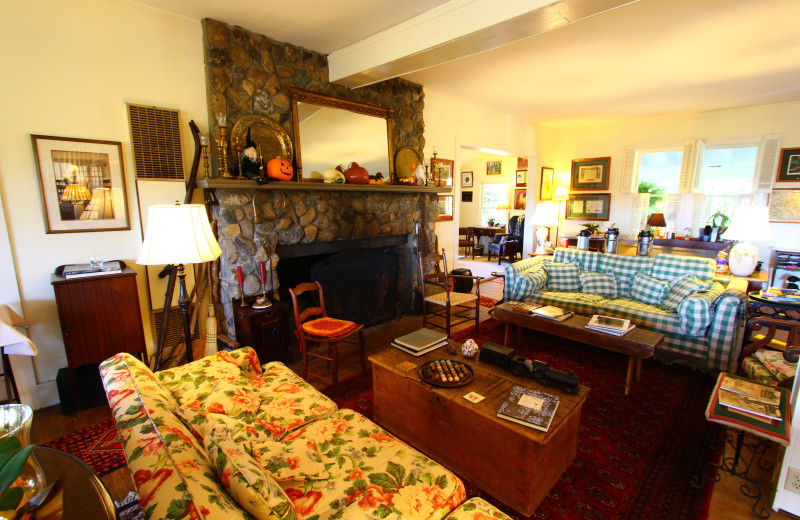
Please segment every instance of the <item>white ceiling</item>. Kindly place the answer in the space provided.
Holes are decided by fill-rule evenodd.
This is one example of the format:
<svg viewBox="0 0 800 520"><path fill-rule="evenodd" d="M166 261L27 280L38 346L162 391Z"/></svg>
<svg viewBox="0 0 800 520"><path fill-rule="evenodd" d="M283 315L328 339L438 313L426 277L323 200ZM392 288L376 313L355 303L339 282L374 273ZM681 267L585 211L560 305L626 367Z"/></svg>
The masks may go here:
<svg viewBox="0 0 800 520"><path fill-rule="evenodd" d="M711 110L800 100L800 0L642 0L538 35L403 75L433 92L550 126L561 127L590 124L625 118ZM441 7L470 4L473 0L369 0L271 0L265 3L240 0L137 0L142 3L197 19L210 18L237 25L265 36L327 54L359 47L359 42L391 32L400 23Z"/></svg>

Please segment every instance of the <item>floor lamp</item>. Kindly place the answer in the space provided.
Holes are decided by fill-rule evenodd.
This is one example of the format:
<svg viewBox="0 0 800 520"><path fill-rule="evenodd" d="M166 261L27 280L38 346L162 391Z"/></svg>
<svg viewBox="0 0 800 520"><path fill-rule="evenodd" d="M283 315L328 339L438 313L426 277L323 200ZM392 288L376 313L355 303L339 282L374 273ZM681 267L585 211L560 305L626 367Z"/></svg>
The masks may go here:
<svg viewBox="0 0 800 520"><path fill-rule="evenodd" d="M544 202L539 202L536 206L533 218L534 226L538 226L536 231L537 245L536 249L534 253L538 255L548 254L545 245L550 226L558 226L558 206L549 201Z"/></svg>
<svg viewBox="0 0 800 520"><path fill-rule="evenodd" d="M180 290L179 305L182 315L187 358L189 362L193 361L192 342L188 309L191 302L186 289L184 264L202 263L212 261L221 256L221 249L213 235L204 204L177 204L171 205L156 205L148 207L148 217L143 246L136 263L142 265L161 265L168 264L176 267ZM167 331L162 320L162 327L155 355L154 371L158 371ZM174 288L174 277L171 276L165 296L164 315L168 315Z"/></svg>
<svg viewBox="0 0 800 520"><path fill-rule="evenodd" d="M553 194L552 199L557 204L558 208L557 215L556 232L555 241L554 239L555 246L558 246L558 220L560 220L561 208L561 201L567 201L569 197L567 188L565 186L561 186L556 188Z"/></svg>

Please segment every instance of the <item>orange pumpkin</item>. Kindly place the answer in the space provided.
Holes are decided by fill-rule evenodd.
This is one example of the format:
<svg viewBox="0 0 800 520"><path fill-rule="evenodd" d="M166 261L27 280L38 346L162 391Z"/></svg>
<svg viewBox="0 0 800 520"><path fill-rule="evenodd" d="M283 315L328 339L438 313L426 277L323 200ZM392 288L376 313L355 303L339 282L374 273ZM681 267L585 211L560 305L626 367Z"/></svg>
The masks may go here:
<svg viewBox="0 0 800 520"><path fill-rule="evenodd" d="M276 157L268 161L267 166L267 173L268 177L287 181L292 179L293 173L293 168L291 162L281 157Z"/></svg>
<svg viewBox="0 0 800 520"><path fill-rule="evenodd" d="M368 171L364 168L360 166L355 162L351 162L347 169L343 172L348 183L359 184L367 184L369 180L369 176Z"/></svg>

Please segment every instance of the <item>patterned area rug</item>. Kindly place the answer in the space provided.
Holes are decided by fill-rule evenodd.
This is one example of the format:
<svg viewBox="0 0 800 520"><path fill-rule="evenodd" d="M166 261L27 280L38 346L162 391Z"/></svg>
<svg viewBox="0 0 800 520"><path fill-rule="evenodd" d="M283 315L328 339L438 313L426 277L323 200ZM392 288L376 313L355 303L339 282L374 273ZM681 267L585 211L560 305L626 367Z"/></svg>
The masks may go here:
<svg viewBox="0 0 800 520"><path fill-rule="evenodd" d="M701 489L690 487L689 480L700 466L714 457L713 451L707 448L709 440L722 434L717 426L705 420L704 409L714 383L710 375L694 372L684 367L647 360L643 363L642 383L633 387L630 396L623 395L627 361L624 356L557 338L541 338L526 334L521 345L511 344L521 355L545 361L558 370L574 370L584 384L592 389L582 410L577 456L531 518L551 520L591 519L638 520L699 520L707 518L712 483ZM359 376L324 391L342 407L351 407L370 418L372 413L372 390L370 376ZM504 325L496 320L481 322L481 332L476 335L471 327L455 335L458 341L473 337L480 345L487 341L502 343ZM469 496L480 495L516 518L524 518L465 480Z"/></svg>
<svg viewBox="0 0 800 520"><path fill-rule="evenodd" d="M483 296L481 296L480 299L480 305L491 309L497 304L498 300L491 298Z"/></svg>
<svg viewBox="0 0 800 520"><path fill-rule="evenodd" d="M88 464L99 477L125 466L126 462L121 443L113 418L102 422L71 433L46 443L43 445L55 448L74 455Z"/></svg>

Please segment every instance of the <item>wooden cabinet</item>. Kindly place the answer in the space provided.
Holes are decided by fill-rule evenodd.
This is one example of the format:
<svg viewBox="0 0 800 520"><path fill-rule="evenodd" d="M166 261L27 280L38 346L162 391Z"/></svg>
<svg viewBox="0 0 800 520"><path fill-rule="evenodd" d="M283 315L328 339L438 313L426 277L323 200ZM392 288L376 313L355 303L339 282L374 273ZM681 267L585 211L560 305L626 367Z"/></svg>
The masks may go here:
<svg viewBox="0 0 800 520"><path fill-rule="evenodd" d="M255 350L261 363L272 361L279 361L289 364L293 362L289 331L288 305L279 301L273 301L273 305L265 309L255 309L251 306L241 307L241 300L233 299L234 323L237 342L242 346L250 346ZM244 300L251 305L255 301L255 297Z"/></svg>
<svg viewBox="0 0 800 520"><path fill-rule="evenodd" d="M104 275L81 278L68 279L56 274L51 275L68 363L71 372L85 364L97 364L119 352L126 352L140 356L147 363L147 358L135 271L125 266L120 274Z"/></svg>

